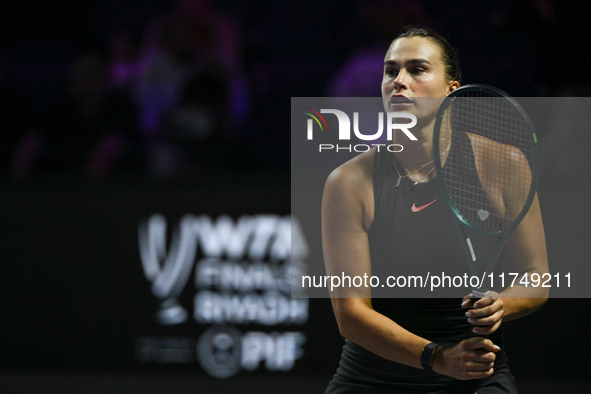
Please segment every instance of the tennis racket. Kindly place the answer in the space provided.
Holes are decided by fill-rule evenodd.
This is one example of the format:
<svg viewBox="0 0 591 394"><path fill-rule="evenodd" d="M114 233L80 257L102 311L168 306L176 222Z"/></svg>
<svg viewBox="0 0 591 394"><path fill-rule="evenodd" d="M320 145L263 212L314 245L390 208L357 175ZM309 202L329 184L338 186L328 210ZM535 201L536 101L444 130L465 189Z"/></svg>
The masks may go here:
<svg viewBox="0 0 591 394"><path fill-rule="evenodd" d="M538 177L537 137L531 121L517 101L499 89L484 85L467 85L455 90L444 99L438 111L433 138L433 151L436 176L444 198L452 212L463 242L469 264L471 276L479 278L477 286L475 279L470 281L474 296L483 298L490 289L491 275L511 233L525 216L535 196Z"/></svg>

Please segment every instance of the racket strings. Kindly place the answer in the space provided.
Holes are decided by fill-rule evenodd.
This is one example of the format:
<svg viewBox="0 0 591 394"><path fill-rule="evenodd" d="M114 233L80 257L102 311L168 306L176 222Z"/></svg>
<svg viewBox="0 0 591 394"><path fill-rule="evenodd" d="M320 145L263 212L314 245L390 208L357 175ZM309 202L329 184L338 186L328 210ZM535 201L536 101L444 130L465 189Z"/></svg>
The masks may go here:
<svg viewBox="0 0 591 394"><path fill-rule="evenodd" d="M462 96L456 97L448 103L449 122L443 122L440 134L440 149L444 150L450 145L450 152L447 158L442 157L442 175L451 200L457 212L472 226L490 232L498 232L509 226L523 209L528 197L532 181L531 168L533 164L533 155L527 128L520 115L505 98L474 92L469 92Z"/></svg>

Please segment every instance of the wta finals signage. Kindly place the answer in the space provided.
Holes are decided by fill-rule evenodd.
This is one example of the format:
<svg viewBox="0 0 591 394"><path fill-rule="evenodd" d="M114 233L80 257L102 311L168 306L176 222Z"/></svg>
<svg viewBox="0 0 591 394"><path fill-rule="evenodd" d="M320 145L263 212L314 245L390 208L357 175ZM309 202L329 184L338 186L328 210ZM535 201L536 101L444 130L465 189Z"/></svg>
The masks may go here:
<svg viewBox="0 0 591 394"><path fill-rule="evenodd" d="M287 371L293 368L296 359L301 358L306 337L302 332L269 332L257 331L241 332L235 325L283 326L305 324L308 319L308 298L291 298L292 277L300 276L305 270L304 260L309 252L299 225L293 218L270 215L242 216L235 221L226 215L214 220L208 216L184 215L170 236L170 247L166 247L168 235L167 222L163 215L155 214L139 226L139 246L142 265L146 279L151 283L151 291L159 303L155 316L158 325L172 327L187 323L191 317L198 325L210 325L197 340L186 337L144 337L139 339L136 346L136 356L141 362L190 363L196 360L208 374L220 378L232 377L242 369L255 370L264 362L266 369ZM192 276L196 291L191 308L178 301ZM300 241L292 244L292 238Z"/></svg>

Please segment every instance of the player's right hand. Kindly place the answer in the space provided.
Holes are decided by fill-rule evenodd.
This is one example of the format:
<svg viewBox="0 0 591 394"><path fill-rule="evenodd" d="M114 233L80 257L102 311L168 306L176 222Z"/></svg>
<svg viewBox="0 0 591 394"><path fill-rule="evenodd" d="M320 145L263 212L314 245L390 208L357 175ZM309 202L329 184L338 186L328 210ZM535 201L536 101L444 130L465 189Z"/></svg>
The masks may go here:
<svg viewBox="0 0 591 394"><path fill-rule="evenodd" d="M465 340L452 347L442 347L438 349L434 357L432 367L435 372L461 380L477 379L487 377L492 375L494 371L494 362L496 358L496 352L501 349L489 339L478 337L474 337Z"/></svg>

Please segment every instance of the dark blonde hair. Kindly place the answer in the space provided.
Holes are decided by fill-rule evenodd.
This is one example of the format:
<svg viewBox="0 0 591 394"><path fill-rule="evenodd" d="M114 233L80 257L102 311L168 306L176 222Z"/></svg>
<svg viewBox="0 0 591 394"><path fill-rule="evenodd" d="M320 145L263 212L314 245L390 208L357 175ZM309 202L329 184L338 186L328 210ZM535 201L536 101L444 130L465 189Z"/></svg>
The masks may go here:
<svg viewBox="0 0 591 394"><path fill-rule="evenodd" d="M449 82L456 81L460 82L461 78L461 72L459 66L458 54L456 49L452 47L444 37L431 29L426 27L412 26L408 26L404 30L393 42L401 38L422 37L429 39L439 47L442 58L445 65L445 73Z"/></svg>

